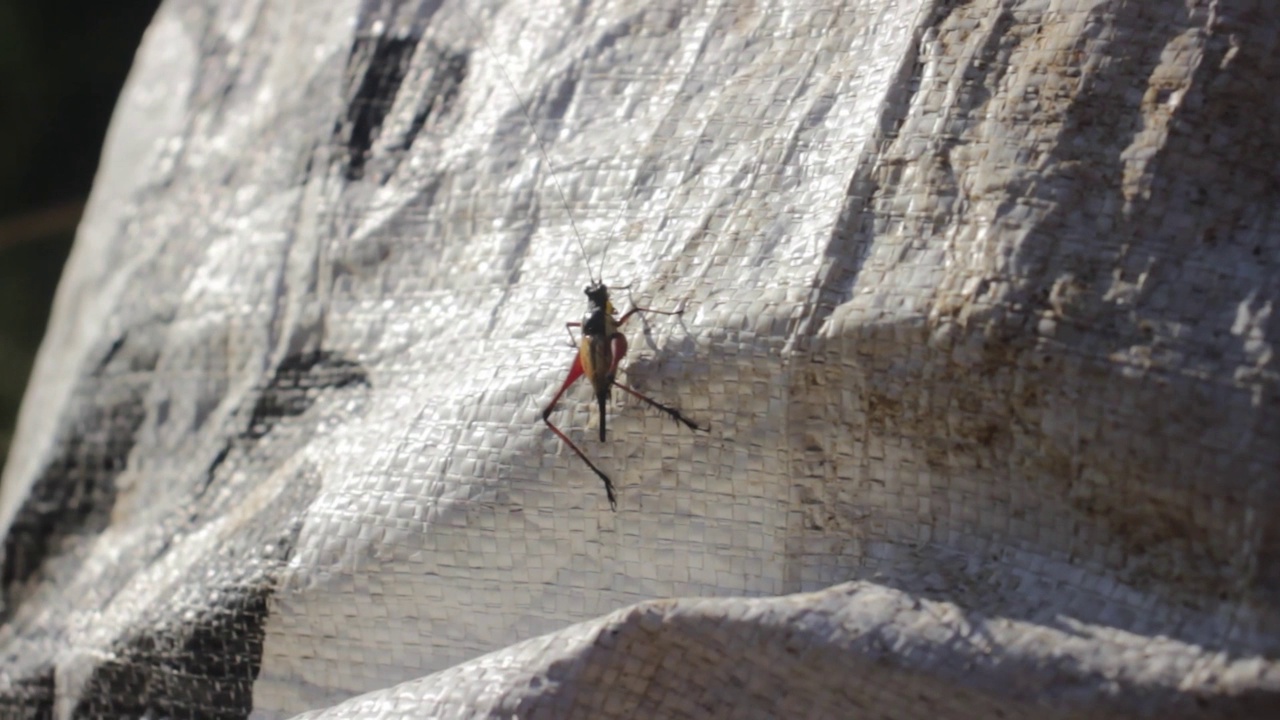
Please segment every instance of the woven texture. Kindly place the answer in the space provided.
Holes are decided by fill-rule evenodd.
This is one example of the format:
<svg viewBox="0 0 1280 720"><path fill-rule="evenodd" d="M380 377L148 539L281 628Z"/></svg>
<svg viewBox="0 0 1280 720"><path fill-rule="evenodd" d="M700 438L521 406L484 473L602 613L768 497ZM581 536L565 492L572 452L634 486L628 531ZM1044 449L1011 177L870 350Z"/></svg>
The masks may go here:
<svg viewBox="0 0 1280 720"><path fill-rule="evenodd" d="M1280 329L1280 22L1262 1L1166 2L560 2L169 0L154 18L118 107L92 200L64 278L0 490L4 551L0 715L18 717L510 717L1272 717L1280 697L1280 465L1280 383L1271 341ZM612 286L615 304L686 312L631 318L622 381L711 428L696 434L615 390L604 443L587 387L571 389L551 417L618 486L619 510L611 513L601 481L540 422L575 355L563 324L581 319L593 275Z"/></svg>

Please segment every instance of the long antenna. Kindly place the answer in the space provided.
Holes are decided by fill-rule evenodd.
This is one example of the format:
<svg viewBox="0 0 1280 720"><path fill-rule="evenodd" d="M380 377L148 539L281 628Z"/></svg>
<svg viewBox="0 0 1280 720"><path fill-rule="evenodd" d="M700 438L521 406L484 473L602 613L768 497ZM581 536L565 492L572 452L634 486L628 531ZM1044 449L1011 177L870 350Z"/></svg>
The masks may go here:
<svg viewBox="0 0 1280 720"><path fill-rule="evenodd" d="M611 244L610 240L615 237L619 224L625 215L629 201L633 198L635 190L634 187L622 201L618 212L610 226L606 236L607 240L601 255L599 264L602 277L605 268L608 250ZM645 163L644 158L655 143L655 138L651 136L640 154L640 166L636 171L637 176L633 182L637 181Z"/></svg>
<svg viewBox="0 0 1280 720"><path fill-rule="evenodd" d="M567 197L555 172L553 164L533 121L525 101L514 84L496 52L484 36L483 30L466 10L458 9L471 25L477 36L490 54L513 95L516 99L530 129L540 153L547 165L551 178L568 216L570 225L583 257L593 286L601 284L592 271L583 239L577 227L571 207L567 201Z"/></svg>

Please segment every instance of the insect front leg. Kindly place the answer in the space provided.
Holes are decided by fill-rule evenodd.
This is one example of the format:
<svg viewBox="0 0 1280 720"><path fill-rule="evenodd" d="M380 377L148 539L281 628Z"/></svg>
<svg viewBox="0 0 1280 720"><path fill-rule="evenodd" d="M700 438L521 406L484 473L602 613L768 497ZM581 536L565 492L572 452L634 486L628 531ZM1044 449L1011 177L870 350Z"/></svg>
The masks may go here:
<svg viewBox="0 0 1280 720"><path fill-rule="evenodd" d="M681 316L684 312L684 308L682 307L672 311L666 311L649 308L643 308L634 306L621 316L617 322L618 327L623 324L632 316L639 313L650 313L652 314Z"/></svg>
<svg viewBox="0 0 1280 720"><path fill-rule="evenodd" d="M672 315L679 316L683 315L684 311L683 303L677 309L670 311L660 310L640 307L635 304L634 299L628 291L628 296L632 306L628 311L621 316L617 322L617 326L621 326L629 318L633 315L639 313L648 313L671 316ZM627 288L629 292L630 287L628 284Z"/></svg>

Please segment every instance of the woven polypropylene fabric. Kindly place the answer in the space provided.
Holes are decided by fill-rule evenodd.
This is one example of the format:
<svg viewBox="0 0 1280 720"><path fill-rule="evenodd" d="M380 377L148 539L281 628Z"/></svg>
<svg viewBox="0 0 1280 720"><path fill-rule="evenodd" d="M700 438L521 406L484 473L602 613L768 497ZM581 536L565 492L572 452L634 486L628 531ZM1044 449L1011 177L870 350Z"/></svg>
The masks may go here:
<svg viewBox="0 0 1280 720"><path fill-rule="evenodd" d="M171 0L157 14L119 104L90 206L67 269L0 490L0 526L5 528L0 714L72 717L506 716L555 717L1270 717L1280 695L1280 381L1273 356L1280 249L1280 21L1258 2L559 2ZM611 513L601 481L540 420L575 356L564 327L587 310L582 288L599 276L618 303L685 312L631 318L621 381L710 428L695 434L615 389L604 443L587 388L573 388L550 416L618 486L619 508Z"/></svg>

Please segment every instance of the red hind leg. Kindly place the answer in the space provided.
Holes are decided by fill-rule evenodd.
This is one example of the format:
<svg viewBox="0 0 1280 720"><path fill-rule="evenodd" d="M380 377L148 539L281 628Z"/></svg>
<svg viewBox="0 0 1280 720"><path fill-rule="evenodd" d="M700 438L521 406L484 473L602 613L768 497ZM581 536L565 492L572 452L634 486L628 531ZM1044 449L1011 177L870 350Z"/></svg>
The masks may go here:
<svg viewBox="0 0 1280 720"><path fill-rule="evenodd" d="M701 430L704 431L708 429L701 426L686 417L676 409L658 402L625 385L615 382L612 384L666 414L673 419L684 424L691 429L697 431Z"/></svg>
<svg viewBox="0 0 1280 720"><path fill-rule="evenodd" d="M573 363L566 379L547 406L543 409L542 416L544 422L558 403L563 394L567 391L569 387L583 375L583 367L581 361L580 355L575 355Z"/></svg>
<svg viewBox="0 0 1280 720"><path fill-rule="evenodd" d="M616 511L617 500L613 484L608 476L604 473L587 457L583 451L544 415L543 420L546 425L601 479L605 487L607 497L611 506L611 510Z"/></svg>
<svg viewBox="0 0 1280 720"><path fill-rule="evenodd" d="M617 331L611 339L612 343L612 352L613 356L611 366L609 370L608 376L611 380L616 376L616 372L622 360L627 354L629 345L625 335Z"/></svg>
<svg viewBox="0 0 1280 720"><path fill-rule="evenodd" d="M686 417L676 409L658 402L619 382L614 379L618 365L627 352L628 348L628 343L624 335L618 331L613 337L613 350L614 354L613 365L609 374L611 385L621 389L696 431L706 429Z"/></svg>
<svg viewBox="0 0 1280 720"><path fill-rule="evenodd" d="M613 484L607 475L602 472L585 454L579 447L554 424L550 421L549 417L563 395L571 385L583 375L583 369L580 356L576 356L566 379L550 402L542 412L541 417L545 424L602 480L612 510L616 511L617 502Z"/></svg>

